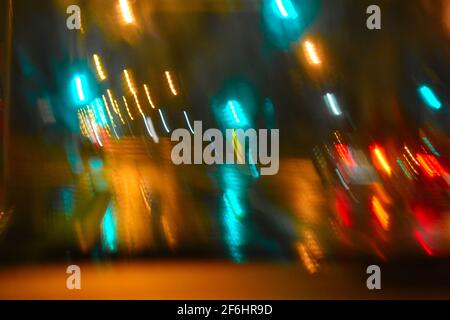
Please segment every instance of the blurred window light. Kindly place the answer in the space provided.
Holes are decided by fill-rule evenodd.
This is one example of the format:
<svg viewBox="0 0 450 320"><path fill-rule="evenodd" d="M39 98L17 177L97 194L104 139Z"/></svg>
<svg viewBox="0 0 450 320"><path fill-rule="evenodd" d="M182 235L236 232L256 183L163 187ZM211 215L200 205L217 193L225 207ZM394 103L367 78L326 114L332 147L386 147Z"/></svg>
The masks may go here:
<svg viewBox="0 0 450 320"><path fill-rule="evenodd" d="M423 136L422 139L430 151L435 155L439 157L440 155L439 153L435 148L427 137Z"/></svg>
<svg viewBox="0 0 450 320"><path fill-rule="evenodd" d="M424 103L430 107L430 108L438 110L442 107L442 104L431 88L425 85L423 85L419 88L419 92Z"/></svg>
<svg viewBox="0 0 450 320"><path fill-rule="evenodd" d="M333 93L326 93L324 97L325 103L326 103L328 107L335 116L339 116L342 115L342 112L338 103Z"/></svg>
<svg viewBox="0 0 450 320"><path fill-rule="evenodd" d="M119 0L119 3L122 14L124 21L126 24L130 24L134 22L134 19L132 11L128 0Z"/></svg>
<svg viewBox="0 0 450 320"><path fill-rule="evenodd" d="M292 2L292 0L275 0L276 5L278 11L284 19L285 18L295 19L299 16Z"/></svg>
<svg viewBox="0 0 450 320"><path fill-rule="evenodd" d="M233 101L229 101L228 104L231 110L233 116L237 124L238 123L239 125L240 121L238 114L237 114L235 106L235 102Z"/></svg>
<svg viewBox="0 0 450 320"><path fill-rule="evenodd" d="M193 135L194 133L194 131L192 127L188 116L186 111L183 111L186 121L190 130Z"/></svg>
<svg viewBox="0 0 450 320"><path fill-rule="evenodd" d="M151 97L150 92L147 85L145 84L144 83L144 87L147 98L152 108L155 109L155 106Z"/></svg>
<svg viewBox="0 0 450 320"><path fill-rule="evenodd" d="M123 98L123 101L127 111L129 118L133 121L134 119L129 108L128 103L125 97L126 96L121 97Z"/></svg>
<svg viewBox="0 0 450 320"><path fill-rule="evenodd" d="M77 97L79 101L80 102L84 102L87 100L86 95L84 90L82 76L78 75L74 77L74 80Z"/></svg>
<svg viewBox="0 0 450 320"><path fill-rule="evenodd" d="M170 133L170 129L168 127L162 112L161 109L158 109L160 116L161 119L164 127L167 133Z"/></svg>
<svg viewBox="0 0 450 320"><path fill-rule="evenodd" d="M378 165L382 169L390 176L392 172L392 170L385 156L383 151L379 146L375 145L371 147L371 150Z"/></svg>
<svg viewBox="0 0 450 320"><path fill-rule="evenodd" d="M95 65L96 67L97 73L99 77L99 79L103 81L104 80L106 79L106 76L104 71L103 68L100 58L97 54L94 54L93 56Z"/></svg>
<svg viewBox="0 0 450 320"><path fill-rule="evenodd" d="M382 205L381 201L375 196L373 196L371 202L372 211L380 225L384 230L388 230L389 228L389 215Z"/></svg>
<svg viewBox="0 0 450 320"><path fill-rule="evenodd" d="M125 68L124 73L126 80L128 86L131 93L134 94L136 93L134 85L128 70L126 69Z"/></svg>
<svg viewBox="0 0 450 320"><path fill-rule="evenodd" d="M178 94L178 93L173 82L172 77L169 71L166 71L165 74L171 91L174 96L177 96Z"/></svg>
<svg viewBox="0 0 450 320"><path fill-rule="evenodd" d="M116 252L118 248L116 221L116 219L112 208L112 204L110 204L107 209L103 218L102 223L102 236L103 247L106 251L111 252Z"/></svg>
<svg viewBox="0 0 450 320"><path fill-rule="evenodd" d="M315 45L310 41L305 41L304 44L304 49L309 62L312 64L316 65L320 65L321 63L321 61L318 55Z"/></svg>

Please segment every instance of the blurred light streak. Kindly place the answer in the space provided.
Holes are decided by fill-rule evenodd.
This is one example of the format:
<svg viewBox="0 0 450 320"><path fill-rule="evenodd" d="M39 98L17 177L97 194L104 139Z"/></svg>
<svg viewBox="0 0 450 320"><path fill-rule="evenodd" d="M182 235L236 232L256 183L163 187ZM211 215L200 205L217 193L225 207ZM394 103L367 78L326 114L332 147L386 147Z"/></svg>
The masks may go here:
<svg viewBox="0 0 450 320"><path fill-rule="evenodd" d="M112 208L112 204L110 204L107 209L103 218L102 223L103 246L107 251L112 252L117 252L117 234L115 217Z"/></svg>
<svg viewBox="0 0 450 320"><path fill-rule="evenodd" d="M350 228L352 225L351 214L350 216L351 205L345 192L339 189L335 197L335 207L340 221L345 227Z"/></svg>
<svg viewBox="0 0 450 320"><path fill-rule="evenodd" d="M100 57L96 54L93 55L95 65L96 67L97 73L101 81L106 80L106 76L101 62Z"/></svg>
<svg viewBox="0 0 450 320"><path fill-rule="evenodd" d="M334 95L335 94L327 93L326 93L324 97L324 99L327 105L332 112L335 116L339 116L343 113L342 112L336 99Z"/></svg>
<svg viewBox="0 0 450 320"><path fill-rule="evenodd" d="M80 130L83 136L88 137L89 135L88 131L86 127L85 121L81 111L79 110L78 109L77 113L79 121Z"/></svg>
<svg viewBox="0 0 450 320"><path fill-rule="evenodd" d="M132 11L130 6L128 0L119 0L119 3L122 14L124 21L126 24L130 24L134 22L134 19Z"/></svg>
<svg viewBox="0 0 450 320"><path fill-rule="evenodd" d="M127 69L126 70L125 68L124 73L128 87L131 93L134 95L136 94L136 90L135 89L134 84L129 73Z"/></svg>
<svg viewBox="0 0 450 320"><path fill-rule="evenodd" d="M435 171L435 170L432 165L429 161L429 156L424 154L417 154L417 159L420 165L420 166L428 177L432 178L438 175L439 175L439 173Z"/></svg>
<svg viewBox="0 0 450 320"><path fill-rule="evenodd" d="M122 124L125 125L126 123L120 111L120 108L118 103L117 100L114 100L114 104L116 112L119 116L119 118Z"/></svg>
<svg viewBox="0 0 450 320"><path fill-rule="evenodd" d="M249 126L249 121L243 107L239 101L235 100L228 100L225 106L226 109L223 112L223 118L227 127L232 128L238 127L243 128ZM231 117L229 116L231 112Z"/></svg>
<svg viewBox="0 0 450 320"><path fill-rule="evenodd" d="M153 123L150 117L145 117L145 116L143 117L146 128L150 136L151 136L155 143L159 143L159 138L154 128Z"/></svg>
<svg viewBox="0 0 450 320"><path fill-rule="evenodd" d="M167 133L170 133L170 130L167 125L162 112L161 109L158 109L158 111L160 115L160 117L162 121L164 127Z"/></svg>
<svg viewBox="0 0 450 320"><path fill-rule="evenodd" d="M429 256L433 256L433 253L431 249L425 241L422 235L419 231L420 230L415 229L413 232L413 234L416 239L423 249Z"/></svg>
<svg viewBox="0 0 450 320"><path fill-rule="evenodd" d="M380 146L375 145L371 147L371 150L376 159L379 166L390 176L392 172L392 170Z"/></svg>
<svg viewBox="0 0 450 320"><path fill-rule="evenodd" d="M424 103L426 104L433 109L437 110L441 108L442 104L437 97L430 87L424 85L419 88L419 92Z"/></svg>
<svg viewBox="0 0 450 320"><path fill-rule="evenodd" d="M232 190L227 190L224 195L224 200L227 205L233 212L236 216L241 217L245 214L245 212L243 208L240 204L240 202L236 193Z"/></svg>
<svg viewBox="0 0 450 320"><path fill-rule="evenodd" d="M113 116L109 108L108 103L105 96L103 95L102 94L102 98L106 108L108 115L109 118L111 122L112 126L112 128L116 137L117 139L118 137L118 135L115 128L116 128L116 124L115 124Z"/></svg>
<svg viewBox="0 0 450 320"><path fill-rule="evenodd" d="M335 171L337 174L342 184L346 190L350 190L349 186L348 185L345 181L341 173L337 167L335 170Z"/></svg>
<svg viewBox="0 0 450 320"><path fill-rule="evenodd" d="M435 148L427 137L423 136L422 139L427 146L430 151L435 155L439 157L440 155L439 153Z"/></svg>
<svg viewBox="0 0 450 320"><path fill-rule="evenodd" d="M349 166L350 167L354 167L356 164L355 160L354 160L349 148L348 147L347 145L340 143L335 145L336 150L338 153L341 159L344 161L345 165Z"/></svg>
<svg viewBox="0 0 450 320"><path fill-rule="evenodd" d="M136 93L133 93L133 96L138 110L140 114L144 117L145 117L145 115L141 107L138 97Z"/></svg>
<svg viewBox="0 0 450 320"><path fill-rule="evenodd" d="M119 113L117 109L116 110L116 105L115 105L111 90L109 89L107 89L107 93L112 107L113 109L118 116Z"/></svg>
<svg viewBox="0 0 450 320"><path fill-rule="evenodd" d="M277 6L279 12L283 18L287 18L296 19L298 16L297 12L293 4L292 4L291 0L275 0L275 2Z"/></svg>
<svg viewBox="0 0 450 320"><path fill-rule="evenodd" d="M308 248L313 255L313 256L318 258L322 258L324 257L324 253L321 247L320 246L316 236L315 236L314 232L313 232L309 230L305 231L305 240L307 248Z"/></svg>
<svg viewBox="0 0 450 320"><path fill-rule="evenodd" d="M237 158L237 163L240 164L244 164L245 162L245 157L242 146L239 140L235 130L233 128L232 133L232 143L234 152Z"/></svg>
<svg viewBox="0 0 450 320"><path fill-rule="evenodd" d="M314 273L318 272L318 264L314 257L313 256L309 254L308 250L304 244L300 244L297 246L297 250L302 261L305 267L310 274L314 274Z"/></svg>
<svg viewBox="0 0 450 320"><path fill-rule="evenodd" d="M169 246L172 250L175 249L176 241L170 225L169 220L165 214L162 218L162 223L164 234L166 238L167 242Z"/></svg>
<svg viewBox="0 0 450 320"><path fill-rule="evenodd" d="M151 96L148 88L146 84L144 84L144 87L147 98L152 108L155 109L155 106L152 99L151 100Z"/></svg>
<svg viewBox="0 0 450 320"><path fill-rule="evenodd" d="M193 135L194 133L194 131L192 127L186 111L183 111L186 121L190 130Z"/></svg>
<svg viewBox="0 0 450 320"><path fill-rule="evenodd" d="M169 71L166 71L165 74L171 91L174 96L177 96L178 94L178 93L175 87L171 76Z"/></svg>
<svg viewBox="0 0 450 320"><path fill-rule="evenodd" d="M408 179L412 179L412 175L410 173L406 168L403 163L400 159L397 159L397 162L401 169Z"/></svg>
<svg viewBox="0 0 450 320"><path fill-rule="evenodd" d="M102 108L101 102L99 98L97 98L95 99L96 107L97 107L96 110L97 110L100 117L102 126L107 126L107 121L106 117L104 113L103 106Z"/></svg>
<svg viewBox="0 0 450 320"><path fill-rule="evenodd" d="M126 98L123 96L122 98L128 114L131 120L133 121L134 119L132 115L128 106L128 104Z"/></svg>
<svg viewBox="0 0 450 320"><path fill-rule="evenodd" d="M413 171L415 175L419 175L419 173L415 168L414 166L410 161L407 155L403 154L403 157L408 165L409 169L411 169L411 171ZM416 161L415 158L414 161Z"/></svg>
<svg viewBox="0 0 450 320"><path fill-rule="evenodd" d="M89 105L87 106L88 110L88 113L90 118L90 122L97 142L102 148L103 146L103 144L98 133L98 129L97 124L95 118L95 116L92 111Z"/></svg>
<svg viewBox="0 0 450 320"><path fill-rule="evenodd" d="M75 82L76 89L78 97L78 99L82 102L84 102L86 100L85 93L84 93L82 81L80 76L76 76L74 80Z"/></svg>
<svg viewBox="0 0 450 320"><path fill-rule="evenodd" d="M373 196L371 200L371 207L372 211L381 227L385 230L389 230L389 215L385 209L383 207L378 197L374 196Z"/></svg>
<svg viewBox="0 0 450 320"><path fill-rule="evenodd" d="M321 61L318 55L315 45L310 41L305 41L304 44L305 53L307 57L309 62L315 65L320 65L321 63Z"/></svg>
<svg viewBox="0 0 450 320"><path fill-rule="evenodd" d="M234 101L229 101L228 104L231 110L233 116L237 124L238 123L239 125L240 121L239 118L236 112L234 104Z"/></svg>
<svg viewBox="0 0 450 320"><path fill-rule="evenodd" d="M413 161L415 164L419 166L419 164L409 149L405 144L404 148L408 155Z"/></svg>

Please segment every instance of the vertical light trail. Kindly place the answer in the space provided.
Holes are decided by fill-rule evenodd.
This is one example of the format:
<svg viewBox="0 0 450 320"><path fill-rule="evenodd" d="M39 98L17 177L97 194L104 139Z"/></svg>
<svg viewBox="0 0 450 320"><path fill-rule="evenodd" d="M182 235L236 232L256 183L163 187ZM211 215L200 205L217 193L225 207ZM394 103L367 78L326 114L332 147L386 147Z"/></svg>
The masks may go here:
<svg viewBox="0 0 450 320"><path fill-rule="evenodd" d="M279 11L279 12L283 18L290 18L295 19L299 16L298 15L293 4L292 4L291 0L275 0L276 2L277 7Z"/></svg>
<svg viewBox="0 0 450 320"><path fill-rule="evenodd" d="M118 104L117 100L114 100L114 104L117 110L117 113L119 116L121 123L125 125L126 123L122 116L121 111L120 113L120 108Z"/></svg>
<svg viewBox="0 0 450 320"><path fill-rule="evenodd" d="M103 144L97 131L97 125L94 114L93 113L89 105L87 107L91 125L98 144L102 147L103 147Z"/></svg>
<svg viewBox="0 0 450 320"><path fill-rule="evenodd" d="M232 101L229 101L228 104L230 108L234 118L237 124L238 123L239 125L240 121L240 120L235 109L235 107Z"/></svg>
<svg viewBox="0 0 450 320"><path fill-rule="evenodd" d="M335 94L327 93L326 94L324 97L326 103L329 108L335 116L339 116L343 113L342 112L336 99L334 95Z"/></svg>
<svg viewBox="0 0 450 320"><path fill-rule="evenodd" d="M135 90L133 82L129 73L127 69L125 69L124 72L126 80L128 86L130 91L133 95L136 94L136 90Z"/></svg>
<svg viewBox="0 0 450 320"><path fill-rule="evenodd" d="M151 98L149 90L146 84L144 84L144 88L146 93L147 98L152 108L155 109L155 106Z"/></svg>
<svg viewBox="0 0 450 320"><path fill-rule="evenodd" d="M111 92L110 89L107 89L107 93L111 104L113 109L118 116L119 113L114 102L114 100Z"/></svg>
<svg viewBox="0 0 450 320"><path fill-rule="evenodd" d="M373 152L380 165L386 173L390 176L392 172L391 168L388 163L382 151L378 146L374 146L373 148Z"/></svg>
<svg viewBox="0 0 450 320"><path fill-rule="evenodd" d="M174 96L177 96L178 94L178 93L175 87L171 76L169 71L166 71L165 73L170 89Z"/></svg>
<svg viewBox="0 0 450 320"><path fill-rule="evenodd" d="M134 119L132 115L128 106L128 104L126 98L123 96L122 98L128 114L131 120L133 121Z"/></svg>
<svg viewBox="0 0 450 320"><path fill-rule="evenodd" d="M128 0L119 0L119 3L122 14L124 21L126 24L130 24L134 22L134 19L132 11L130 6Z"/></svg>
<svg viewBox="0 0 450 320"><path fill-rule="evenodd" d="M150 117L143 117L146 128L150 136L151 136L155 143L159 143L159 138L154 128L153 123Z"/></svg>
<svg viewBox="0 0 450 320"><path fill-rule="evenodd" d="M102 98L106 108L108 115L109 118L111 122L112 126L112 128L117 139L119 137L115 128L116 128L116 124L115 124L113 116L110 110L105 96L103 95L102 94Z"/></svg>
<svg viewBox="0 0 450 320"><path fill-rule="evenodd" d="M194 131L190 123L190 120L189 119L186 111L183 111L184 115L190 130L193 135L194 133Z"/></svg>
<svg viewBox="0 0 450 320"><path fill-rule="evenodd" d="M158 109L160 116L161 119L164 127L167 133L170 133L170 131L167 125L162 112L161 109Z"/></svg>
<svg viewBox="0 0 450 320"><path fill-rule="evenodd" d="M102 64L100 60L100 57L96 54L93 55L95 65L96 67L97 73L99 77L102 81L106 79L106 76L104 72Z"/></svg>
<svg viewBox="0 0 450 320"><path fill-rule="evenodd" d="M304 45L305 49L305 51L311 63L317 65L321 64L321 61L317 53L315 46L312 42L308 41L305 41Z"/></svg>
<svg viewBox="0 0 450 320"><path fill-rule="evenodd" d="M85 97L83 89L82 82L80 76L76 76L75 79L75 83L78 97L80 101L85 101L86 98Z"/></svg>
<svg viewBox="0 0 450 320"><path fill-rule="evenodd" d="M141 107L137 94L133 94L135 101L137 107L141 115L145 117L145 115Z"/></svg>

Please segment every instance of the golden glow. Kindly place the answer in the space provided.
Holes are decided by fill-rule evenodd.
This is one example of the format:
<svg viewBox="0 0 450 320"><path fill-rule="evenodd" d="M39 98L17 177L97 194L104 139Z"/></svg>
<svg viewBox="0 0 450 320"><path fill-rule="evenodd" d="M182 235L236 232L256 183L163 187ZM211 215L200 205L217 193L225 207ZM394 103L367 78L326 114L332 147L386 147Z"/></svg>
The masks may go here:
<svg viewBox="0 0 450 320"><path fill-rule="evenodd" d="M134 95L136 94L136 91L131 77L128 71L129 70L124 70L124 72L127 84L131 93Z"/></svg>
<svg viewBox="0 0 450 320"><path fill-rule="evenodd" d="M113 128L116 127L113 117L113 116L110 110L106 99L104 95L102 95L102 98L104 102L107 112L113 126Z"/></svg>
<svg viewBox="0 0 450 320"><path fill-rule="evenodd" d="M80 110L77 113L79 120L80 124L79 124L81 132L84 135L82 136L88 137L89 135L89 133L86 127L85 121L83 116Z"/></svg>
<svg viewBox="0 0 450 320"><path fill-rule="evenodd" d="M147 98L152 108L155 109L155 106L151 98L149 90L146 84L144 84L144 87Z"/></svg>
<svg viewBox="0 0 450 320"><path fill-rule="evenodd" d="M178 94L178 93L175 87L171 76L169 71L166 71L165 73L170 89L173 94L173 95L177 96Z"/></svg>
<svg viewBox="0 0 450 320"><path fill-rule="evenodd" d="M422 155L421 154L417 154L417 159L421 167L429 177L433 177L436 176L436 172L433 168L428 162L426 158Z"/></svg>
<svg viewBox="0 0 450 320"><path fill-rule="evenodd" d="M385 172L390 176L392 172L390 167L383 153L378 146L373 149L373 152L380 165Z"/></svg>
<svg viewBox="0 0 450 320"><path fill-rule="evenodd" d="M136 104L137 107L140 113L144 118L145 116L142 109L137 95L135 94L133 94Z"/></svg>
<svg viewBox="0 0 450 320"><path fill-rule="evenodd" d="M93 56L95 65L96 67L97 73L99 77L99 79L103 81L104 80L106 79L106 76L104 71L103 68L100 58L97 54L94 54Z"/></svg>
<svg viewBox="0 0 450 320"><path fill-rule="evenodd" d="M112 94L112 92L108 89L107 88L107 93L110 100L111 105L112 105L113 109L117 115L118 113L119 115L119 112L116 107Z"/></svg>
<svg viewBox="0 0 450 320"><path fill-rule="evenodd" d="M307 247L303 244L299 243L298 245L297 243L297 251L299 255L299 256L308 272L311 274L314 274L318 272L319 266L316 260L308 251Z"/></svg>
<svg viewBox="0 0 450 320"><path fill-rule="evenodd" d="M389 215L383 207L379 199L375 196L373 196L371 201L373 212L374 214L381 226L384 230L388 230L389 228Z"/></svg>
<svg viewBox="0 0 450 320"><path fill-rule="evenodd" d="M412 154L408 147L405 144L404 148L406 151L408 155L413 161L418 167L419 165L419 163L418 162Z"/></svg>
<svg viewBox="0 0 450 320"><path fill-rule="evenodd" d="M122 124L125 124L125 120L124 120L120 111L120 108L118 104L117 100L114 100L114 104L116 108L116 111L119 116L120 120Z"/></svg>
<svg viewBox="0 0 450 320"><path fill-rule="evenodd" d="M125 23L128 24L130 24L134 22L134 19L132 11L129 3L128 0L119 0L120 9Z"/></svg>
<svg viewBox="0 0 450 320"><path fill-rule="evenodd" d="M310 63L316 65L320 65L321 63L321 61L318 55L315 45L310 41L305 41L304 43L304 47L305 53Z"/></svg>
<svg viewBox="0 0 450 320"><path fill-rule="evenodd" d="M126 108L128 114L131 120L133 121L134 119L132 115L128 106L128 104L126 99L123 95L122 99L123 97L124 104Z"/></svg>

